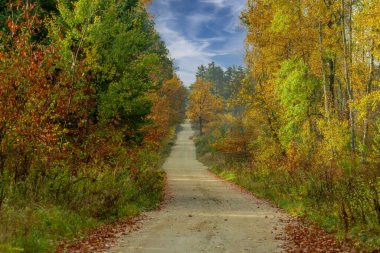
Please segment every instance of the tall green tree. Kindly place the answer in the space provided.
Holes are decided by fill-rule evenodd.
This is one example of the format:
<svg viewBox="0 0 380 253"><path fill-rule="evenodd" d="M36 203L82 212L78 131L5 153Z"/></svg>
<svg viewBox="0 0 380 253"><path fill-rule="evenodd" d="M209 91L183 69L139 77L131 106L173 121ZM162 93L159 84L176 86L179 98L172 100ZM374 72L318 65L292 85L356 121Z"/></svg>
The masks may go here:
<svg viewBox="0 0 380 253"><path fill-rule="evenodd" d="M213 84L213 93L220 96L225 97L226 97L226 88L228 81L227 79L226 81L224 70L214 62L210 62L207 67L203 65L199 66L196 75L197 78L201 78L210 82Z"/></svg>
<svg viewBox="0 0 380 253"><path fill-rule="evenodd" d="M61 15L55 19L59 25L52 29L57 33L64 31L65 38L62 42L67 61L71 66L71 72L76 72L77 63L83 61L85 74L91 81L91 85L95 88L97 102L91 113L93 121L105 125L116 122L120 126L126 127L131 134L137 131L146 121L152 105L147 95L148 91L158 89L163 80L170 79L173 72L173 66L171 60L167 57L168 51L154 29L154 25L144 7L140 1L115 1L111 3L104 1L96 1L80 0L70 4L63 1L59 2L58 8Z"/></svg>

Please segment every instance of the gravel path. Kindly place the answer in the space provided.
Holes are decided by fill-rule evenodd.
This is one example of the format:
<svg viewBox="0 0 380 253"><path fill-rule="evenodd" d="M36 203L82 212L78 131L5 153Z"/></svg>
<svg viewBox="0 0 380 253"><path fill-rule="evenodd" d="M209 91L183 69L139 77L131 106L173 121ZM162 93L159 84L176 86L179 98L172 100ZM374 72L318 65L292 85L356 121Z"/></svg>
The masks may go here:
<svg viewBox="0 0 380 253"><path fill-rule="evenodd" d="M284 223L280 221L286 218L282 212L267 203L241 191L232 185L219 179L208 171L206 167L196 160L195 153L195 147L191 139L193 132L188 122L182 125L183 130L179 133L176 144L173 148L170 156L164 165L168 178L168 188L171 198L161 210L148 213L147 218L141 225L140 229L124 236L117 242L115 247L106 252L112 253L131 252L160 252L167 253L176 252L180 253L203 252L252 252L256 253L265 252L281 252L282 241L275 238L283 230Z"/></svg>

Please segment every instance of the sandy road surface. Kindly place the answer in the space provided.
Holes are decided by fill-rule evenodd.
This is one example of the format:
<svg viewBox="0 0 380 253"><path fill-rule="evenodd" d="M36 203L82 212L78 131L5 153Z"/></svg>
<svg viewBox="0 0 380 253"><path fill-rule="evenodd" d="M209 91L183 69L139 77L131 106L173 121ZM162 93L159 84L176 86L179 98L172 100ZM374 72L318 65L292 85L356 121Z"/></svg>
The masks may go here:
<svg viewBox="0 0 380 253"><path fill-rule="evenodd" d="M264 252L281 252L281 241L275 239L276 234L283 229L280 220L284 216L275 208L271 207L266 203L240 191L236 188L212 175L195 157L195 147L190 138L193 134L189 124L185 123L169 158L167 160L164 167L167 172L169 188L172 198L162 210L148 213L148 218L143 223L141 229L125 236L120 239L116 246L106 252L112 253L131 252L160 252L167 253L176 252L180 253L201 252L253 252L257 253Z"/></svg>

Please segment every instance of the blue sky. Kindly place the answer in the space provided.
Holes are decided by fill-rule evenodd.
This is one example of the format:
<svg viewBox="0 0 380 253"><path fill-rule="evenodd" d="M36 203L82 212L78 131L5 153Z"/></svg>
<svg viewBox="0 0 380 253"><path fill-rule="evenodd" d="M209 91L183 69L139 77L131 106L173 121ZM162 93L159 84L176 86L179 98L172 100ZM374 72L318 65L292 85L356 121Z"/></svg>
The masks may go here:
<svg viewBox="0 0 380 253"><path fill-rule="evenodd" d="M205 65L212 61L225 68L234 65L243 65L245 31L241 25L239 18L241 10L245 8L246 0L154 0L152 5L149 10L155 18L156 28L165 42L170 52L170 56L175 59L175 63L178 68L178 74L185 85L189 85L195 81L195 74L198 66L202 64Z"/></svg>

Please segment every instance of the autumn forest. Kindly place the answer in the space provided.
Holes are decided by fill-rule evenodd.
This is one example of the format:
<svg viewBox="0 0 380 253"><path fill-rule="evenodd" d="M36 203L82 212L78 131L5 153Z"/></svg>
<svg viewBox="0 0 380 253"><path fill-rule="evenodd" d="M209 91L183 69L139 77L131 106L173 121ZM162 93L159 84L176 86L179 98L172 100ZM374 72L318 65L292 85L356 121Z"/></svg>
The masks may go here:
<svg viewBox="0 0 380 253"><path fill-rule="evenodd" d="M198 66L194 82L188 87L181 81L176 64L163 39L156 30L154 17L148 12L152 1L142 0L9 0L0 0L0 252L99 252L71 245L87 237L97 229L103 231L124 222L129 226L130 219L150 210L156 210L165 199L171 186L171 179L164 164L186 122L190 121L194 134L190 139L195 145L197 159L208 167L211 172L284 210L290 216L304 220L330 236L335 244L349 245L351 252L378 252L380 246L380 0L248 0L239 18L246 34L243 66L222 66L214 61ZM287 252L346 252L342 249L319 250L301 235L291 242L305 251L294 251L288 247Z"/></svg>
<svg viewBox="0 0 380 253"><path fill-rule="evenodd" d="M182 117L186 89L175 75L173 66L165 46L154 29L153 24L141 1L115 1L111 2L82 0L76 1L57 1L53 0L34 3L30 1L1 2L0 59L0 104L0 252L51 252L61 238L69 238L84 228L96 226L102 221L138 214L141 209L154 206L162 199L163 175L160 169L161 156L174 134L176 126Z"/></svg>
<svg viewBox="0 0 380 253"><path fill-rule="evenodd" d="M198 68L198 81L192 87L188 115L201 131L201 135L197 138L198 154L208 160L207 155L212 154L214 171L265 198L273 200L288 211L304 216L340 237L353 239L356 245L372 250L379 248L380 202L380 94L379 69L380 45L380 2L376 0L354 1L350 0L286 1L257 0L248 2L248 7L240 16L247 30L245 59L248 67L244 70L228 69L224 72L213 65Z"/></svg>

